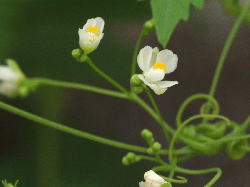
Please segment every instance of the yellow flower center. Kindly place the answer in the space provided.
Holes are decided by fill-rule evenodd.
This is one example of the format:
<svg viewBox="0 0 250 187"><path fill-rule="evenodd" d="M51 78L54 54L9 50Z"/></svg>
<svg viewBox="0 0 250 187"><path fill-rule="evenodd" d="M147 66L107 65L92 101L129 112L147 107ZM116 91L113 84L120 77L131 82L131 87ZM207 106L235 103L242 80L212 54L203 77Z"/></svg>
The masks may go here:
<svg viewBox="0 0 250 187"><path fill-rule="evenodd" d="M99 29L96 27L89 26L87 29L87 33L88 32L99 34Z"/></svg>
<svg viewBox="0 0 250 187"><path fill-rule="evenodd" d="M166 64L161 62L156 62L153 66L154 69L157 69L166 70Z"/></svg>

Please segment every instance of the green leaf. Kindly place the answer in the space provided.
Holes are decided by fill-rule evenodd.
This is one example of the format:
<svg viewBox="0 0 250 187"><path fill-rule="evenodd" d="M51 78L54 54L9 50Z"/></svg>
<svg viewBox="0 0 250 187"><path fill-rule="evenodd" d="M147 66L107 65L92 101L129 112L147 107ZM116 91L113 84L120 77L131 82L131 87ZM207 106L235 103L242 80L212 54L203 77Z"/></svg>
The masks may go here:
<svg viewBox="0 0 250 187"><path fill-rule="evenodd" d="M193 5L198 8L202 8L204 3L204 0L151 0L151 4L153 17L156 29L156 32L158 40L165 48L170 38L172 33L179 22L181 20L187 21L189 17L189 13L190 5Z"/></svg>

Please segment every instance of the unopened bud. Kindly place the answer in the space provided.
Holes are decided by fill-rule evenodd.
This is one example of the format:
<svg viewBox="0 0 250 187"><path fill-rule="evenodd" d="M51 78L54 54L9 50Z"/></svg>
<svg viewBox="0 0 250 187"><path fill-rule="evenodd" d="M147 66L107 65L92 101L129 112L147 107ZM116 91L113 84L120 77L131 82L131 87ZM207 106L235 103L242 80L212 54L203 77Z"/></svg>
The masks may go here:
<svg viewBox="0 0 250 187"><path fill-rule="evenodd" d="M154 152L159 152L157 151L161 150L162 146L159 142L156 142L152 145L152 150L153 148Z"/></svg>
<svg viewBox="0 0 250 187"><path fill-rule="evenodd" d="M153 19L151 19L149 20L144 23L144 28L146 36L147 35L151 33L154 29L154 24Z"/></svg>
<svg viewBox="0 0 250 187"><path fill-rule="evenodd" d="M82 50L78 48L73 50L72 51L72 57L78 60L79 60L82 54Z"/></svg>

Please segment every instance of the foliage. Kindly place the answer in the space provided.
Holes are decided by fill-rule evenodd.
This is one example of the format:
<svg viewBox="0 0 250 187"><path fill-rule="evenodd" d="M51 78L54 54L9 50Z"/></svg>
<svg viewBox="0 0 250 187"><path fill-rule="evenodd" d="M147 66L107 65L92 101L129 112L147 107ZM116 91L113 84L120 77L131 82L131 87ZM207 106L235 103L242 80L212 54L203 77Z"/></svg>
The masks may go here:
<svg viewBox="0 0 250 187"><path fill-rule="evenodd" d="M141 77L146 74L137 75L136 66L137 54L139 61L143 64L145 69L149 64L144 65L145 56L140 56L139 50L144 37L152 33L155 28L160 43L165 47L174 29L179 21L188 19L190 4L200 9L203 5L203 0L189 0L185 1L177 0L151 0L153 19L146 21L136 43L131 68L130 87L127 88L100 69L89 56L88 54L96 50L103 36L104 20L99 17L88 20L83 29L79 29L80 47L72 51L72 57L79 63L86 66L87 65L97 74L113 86L116 90L102 88L84 84L63 81L53 80L46 78L30 78L23 75L21 82L19 80L15 91L15 96L26 97L40 87L45 86L60 87L92 92L130 101L142 108L159 124L166 139L169 142L167 150L162 142L157 141L152 131L148 129L143 129L140 134L146 145L145 147L125 143L112 140L79 130L73 128L47 119L23 110L0 101L0 108L4 110L25 118L42 125L76 136L100 143L129 151L122 159L123 165L128 165L143 161L149 161L155 164L152 170L156 172L168 173L168 176L161 176L167 183L160 186L172 186L173 182L183 184L188 182L187 178L175 174L177 173L195 175L214 173L213 178L206 183L205 187L209 187L213 186L222 174L222 170L217 167L205 169L195 170L184 168L179 166L184 162L198 156L214 156L225 150L228 156L234 160L242 159L250 150L248 140L250 136L247 132L250 125L250 116L241 124L235 122L228 117L221 115L220 110L220 105L215 97L216 90L223 66L233 41L242 22L248 13L250 6L250 2L240 11L240 15L231 30L226 41L216 68L213 80L211 84L209 93L200 93L192 95L185 100L179 108L176 117L175 129L164 118L153 96L149 87L155 91L154 87L160 82L157 78L155 82L151 80L147 85ZM160 52L157 48L152 48L147 46L144 50L148 63L155 59L155 64L165 75L166 71L166 64L171 66L170 60L165 64L161 61L156 60L160 53L172 58L177 63L177 56L169 50L164 50ZM6 67L0 66L0 72L5 72L6 76L0 76L1 81L0 87L4 85L17 84L7 77L15 76L16 71L10 71L12 67ZM190 104L198 100L203 100L204 102L196 114L185 119L183 119L184 114ZM2 181L4 187L16 187L17 181L14 186L6 181ZM138 94L145 94L148 100L145 100ZM163 94L163 92L154 92L158 94ZM175 146L178 142L179 148ZM163 158L167 155L167 159Z"/></svg>
<svg viewBox="0 0 250 187"><path fill-rule="evenodd" d="M164 46L165 48L177 24L182 20L187 21L189 17L190 5L192 5L198 8L202 8L204 3L204 0L184 0L186 1L180 0L151 0L151 4L153 17L155 25L157 37L159 42Z"/></svg>

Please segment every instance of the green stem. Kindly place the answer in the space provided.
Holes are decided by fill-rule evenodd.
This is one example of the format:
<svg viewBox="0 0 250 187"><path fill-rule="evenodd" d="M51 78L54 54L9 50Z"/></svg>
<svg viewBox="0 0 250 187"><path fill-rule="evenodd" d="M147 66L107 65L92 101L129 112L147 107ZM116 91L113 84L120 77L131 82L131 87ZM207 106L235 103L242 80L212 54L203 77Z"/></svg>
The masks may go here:
<svg viewBox="0 0 250 187"><path fill-rule="evenodd" d="M210 187L219 179L222 174L222 170L219 168L212 168L197 170L192 170L183 168L176 166L176 172L182 173L190 175L195 175L206 174L214 172L217 174L203 187ZM164 165L162 166L158 166L153 168L152 170L157 171L155 172L160 171L168 171L172 168L171 167L170 165Z"/></svg>
<svg viewBox="0 0 250 187"><path fill-rule="evenodd" d="M112 78L97 67L92 60L88 57L87 56L86 61L93 70L102 77L115 87L122 92L128 95L129 93L123 86Z"/></svg>
<svg viewBox="0 0 250 187"><path fill-rule="evenodd" d="M27 79L33 83L37 84L38 86L43 85L59 87L75 89L81 90L88 91L96 93L110 96L124 99L128 99L127 95L126 95L123 93L118 92L110 90L97 87L84 84L82 84L71 82L61 81L44 78L31 78L33 79Z"/></svg>
<svg viewBox="0 0 250 187"><path fill-rule="evenodd" d="M147 86L144 86L146 94L150 101L153 107L157 114L161 116L161 114L158 106L154 98L151 93L151 92Z"/></svg>
<svg viewBox="0 0 250 187"><path fill-rule="evenodd" d="M100 143L126 150L138 152L145 153L147 152L147 148L142 147L123 143L105 138L101 137L85 132L57 123L46 119L23 110L4 103L0 101L0 108L9 112L30 120L41 124L52 128L69 134L94 141Z"/></svg>
<svg viewBox="0 0 250 187"><path fill-rule="evenodd" d="M181 184L189 182L188 181L185 177L177 176L177 179L169 178L170 177L160 176L167 181L172 183L176 183Z"/></svg>
<svg viewBox="0 0 250 187"><path fill-rule="evenodd" d="M215 72L210 89L209 94L209 95L214 96L216 91L222 70L227 56L237 33L243 20L247 13L249 8L250 8L250 0L247 5L246 5L238 18L234 24L228 36L221 54L216 68Z"/></svg>
<svg viewBox="0 0 250 187"><path fill-rule="evenodd" d="M174 133L174 129L170 127L170 125L168 124L163 120L162 119L153 109L152 111L152 108L147 105L142 99L135 94L132 94L131 96L131 100L138 104L140 106L146 111L147 111L154 120L158 122L163 129L163 130L168 132L169 133L173 134Z"/></svg>
<svg viewBox="0 0 250 187"><path fill-rule="evenodd" d="M185 169L180 167L176 167L176 172L178 172L191 175L197 175L210 173L214 172L217 174L203 187L209 187L213 186L220 177L222 174L222 170L219 168L212 168L199 170L195 170Z"/></svg>
<svg viewBox="0 0 250 187"><path fill-rule="evenodd" d="M206 94L195 94L191 96L186 99L181 105L178 111L176 116L176 120L177 126L180 126L182 123L182 116L186 109L189 104L196 100L201 99L205 99L209 101L213 104L214 108L213 109L213 114L218 114L220 110L219 104L218 103L213 97Z"/></svg>
<svg viewBox="0 0 250 187"><path fill-rule="evenodd" d="M242 140L249 139L250 138L250 134L246 135L237 136L229 137L224 137L216 141L216 143L220 144L218 143L224 143L230 141Z"/></svg>
<svg viewBox="0 0 250 187"><path fill-rule="evenodd" d="M146 35L145 28L144 26L142 30L143 31L141 31L137 40L136 43L133 54L131 68L131 72L130 76L132 77L136 71L136 65L137 57L141 44L141 43Z"/></svg>
<svg viewBox="0 0 250 187"><path fill-rule="evenodd" d="M229 124L230 122L231 121L227 118L223 116L219 115L211 114L213 115L207 114L201 114L199 115L193 116L184 121L178 128L173 136L173 137L170 143L169 150L169 161L172 165L173 159L173 155L174 145L177 138L182 129L188 124L192 121L197 119L204 118L210 118L214 119L216 118L224 120L228 122Z"/></svg>
<svg viewBox="0 0 250 187"><path fill-rule="evenodd" d="M153 107L155 111L162 120L163 122L164 120L162 116L159 108L150 90L147 86L144 86L144 87L146 94L150 101L152 106L153 106ZM165 136L167 140L171 140L170 139L168 132L164 127L163 130Z"/></svg>

